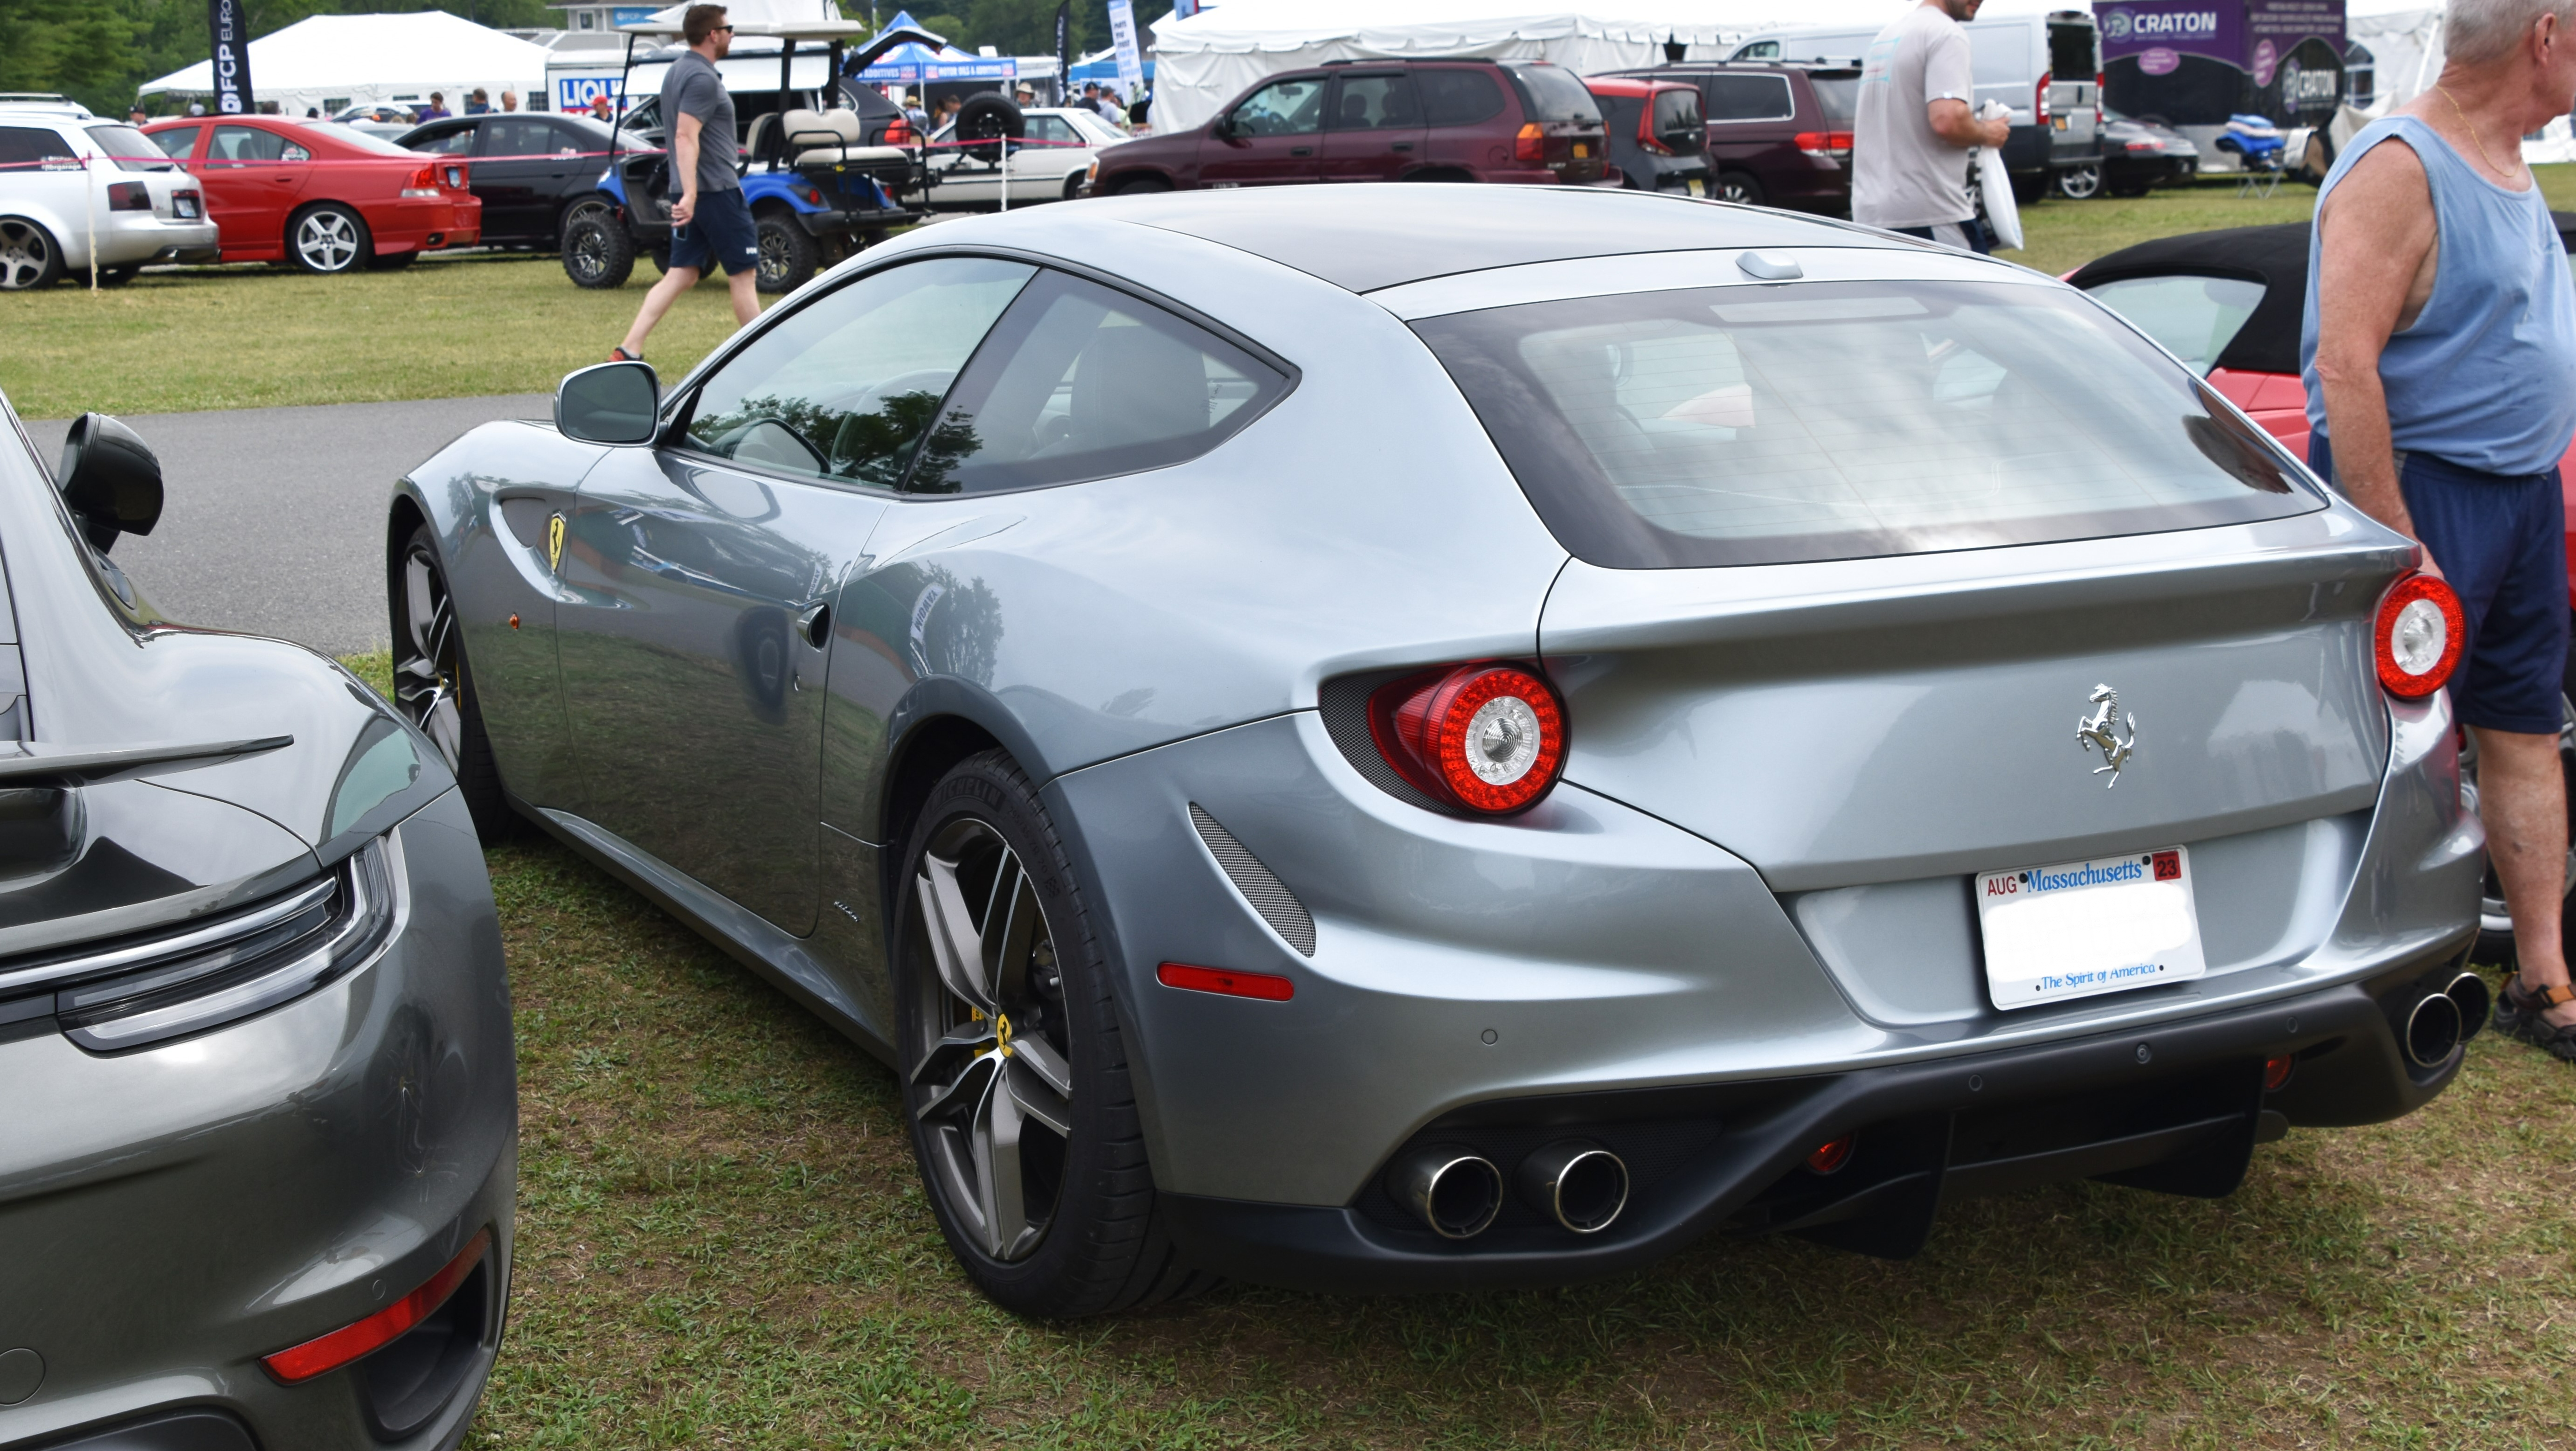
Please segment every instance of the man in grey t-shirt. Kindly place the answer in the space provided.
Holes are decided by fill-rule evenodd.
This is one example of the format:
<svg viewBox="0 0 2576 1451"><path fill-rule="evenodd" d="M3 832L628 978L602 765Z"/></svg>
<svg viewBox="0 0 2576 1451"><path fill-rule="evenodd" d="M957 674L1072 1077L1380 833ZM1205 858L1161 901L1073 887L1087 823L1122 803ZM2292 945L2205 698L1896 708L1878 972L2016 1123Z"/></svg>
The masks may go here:
<svg viewBox="0 0 2576 1451"><path fill-rule="evenodd" d="M1979 122L1973 116L1973 82L1969 41L1960 23L1974 17L1982 0L1924 0L1875 37L1864 58L1854 136L1852 219L1983 253L1989 249L1966 188L1968 148L2002 146L2010 133L2005 119Z"/></svg>
<svg viewBox="0 0 2576 1451"><path fill-rule="evenodd" d="M688 47L666 74L660 95L660 113L668 129L671 177L680 192L672 205L671 266L648 293L626 338L611 354L611 361L640 361L645 340L677 298L720 262L725 270L738 323L747 324L757 317L757 230L740 186L734 103L714 63L728 53L733 30L722 5L698 4L688 7L681 22Z"/></svg>

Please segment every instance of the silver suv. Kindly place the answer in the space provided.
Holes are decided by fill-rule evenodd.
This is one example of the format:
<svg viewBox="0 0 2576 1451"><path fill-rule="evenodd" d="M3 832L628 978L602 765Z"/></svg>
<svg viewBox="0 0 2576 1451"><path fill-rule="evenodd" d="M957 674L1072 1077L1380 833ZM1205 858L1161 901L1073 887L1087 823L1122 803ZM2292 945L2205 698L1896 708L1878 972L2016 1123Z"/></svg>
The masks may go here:
<svg viewBox="0 0 2576 1451"><path fill-rule="evenodd" d="M100 282L121 284L150 262L213 262L219 255L218 234L197 181L132 126L96 117L76 104L0 104L0 290L48 287L69 273L87 273L95 258Z"/></svg>

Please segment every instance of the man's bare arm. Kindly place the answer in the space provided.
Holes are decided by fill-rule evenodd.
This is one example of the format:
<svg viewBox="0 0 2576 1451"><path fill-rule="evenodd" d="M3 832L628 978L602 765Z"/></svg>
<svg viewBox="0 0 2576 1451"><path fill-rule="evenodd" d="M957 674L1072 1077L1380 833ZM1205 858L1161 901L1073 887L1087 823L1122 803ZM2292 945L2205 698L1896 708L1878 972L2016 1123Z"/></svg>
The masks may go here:
<svg viewBox="0 0 2576 1451"><path fill-rule="evenodd" d="M672 160L681 184L681 196L673 206L672 219L675 225L685 225L691 220L698 194L698 169L703 121L684 112L677 117L673 133Z"/></svg>
<svg viewBox="0 0 2576 1451"><path fill-rule="evenodd" d="M2313 365L2319 377L2338 480L2354 503L2383 523L2413 538L2416 534L2399 487L2379 360L2391 335L2414 321L2430 291L2438 239L2427 179L2419 157L2403 143L2374 146L2339 183L2317 218L2321 241L2318 287L2320 331Z"/></svg>
<svg viewBox="0 0 2576 1451"><path fill-rule="evenodd" d="M1933 131L1944 140L1963 149L1979 146L2001 147L2009 137L2009 122L2001 118L1986 122L1976 121L1967 101L1944 97L1928 102L1928 120Z"/></svg>

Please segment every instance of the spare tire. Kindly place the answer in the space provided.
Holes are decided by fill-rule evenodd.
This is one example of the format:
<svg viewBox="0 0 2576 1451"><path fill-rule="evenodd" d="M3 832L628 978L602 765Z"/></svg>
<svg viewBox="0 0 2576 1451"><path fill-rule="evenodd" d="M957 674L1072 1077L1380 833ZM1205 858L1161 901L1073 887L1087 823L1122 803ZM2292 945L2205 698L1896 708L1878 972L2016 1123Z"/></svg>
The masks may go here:
<svg viewBox="0 0 2576 1451"><path fill-rule="evenodd" d="M1002 138L1019 139L1025 135L1025 119L1020 109L1010 97L998 90L974 94L965 100L956 118L953 140L960 142L986 142L991 144L966 147L966 153L986 162L1000 162L1003 153Z"/></svg>

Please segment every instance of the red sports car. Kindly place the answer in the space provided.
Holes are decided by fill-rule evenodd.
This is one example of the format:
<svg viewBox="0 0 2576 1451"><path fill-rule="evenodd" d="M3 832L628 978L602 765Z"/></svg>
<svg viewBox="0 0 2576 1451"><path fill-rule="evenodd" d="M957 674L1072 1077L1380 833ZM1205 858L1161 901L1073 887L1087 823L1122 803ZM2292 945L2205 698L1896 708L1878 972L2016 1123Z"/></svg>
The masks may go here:
<svg viewBox="0 0 2576 1451"><path fill-rule="evenodd" d="M177 118L143 128L163 152L183 163L202 181L225 261L287 260L312 273L343 273L364 266L405 266L422 250L475 245L481 236L481 203L469 192L466 160L424 156L346 126L265 116Z"/></svg>

